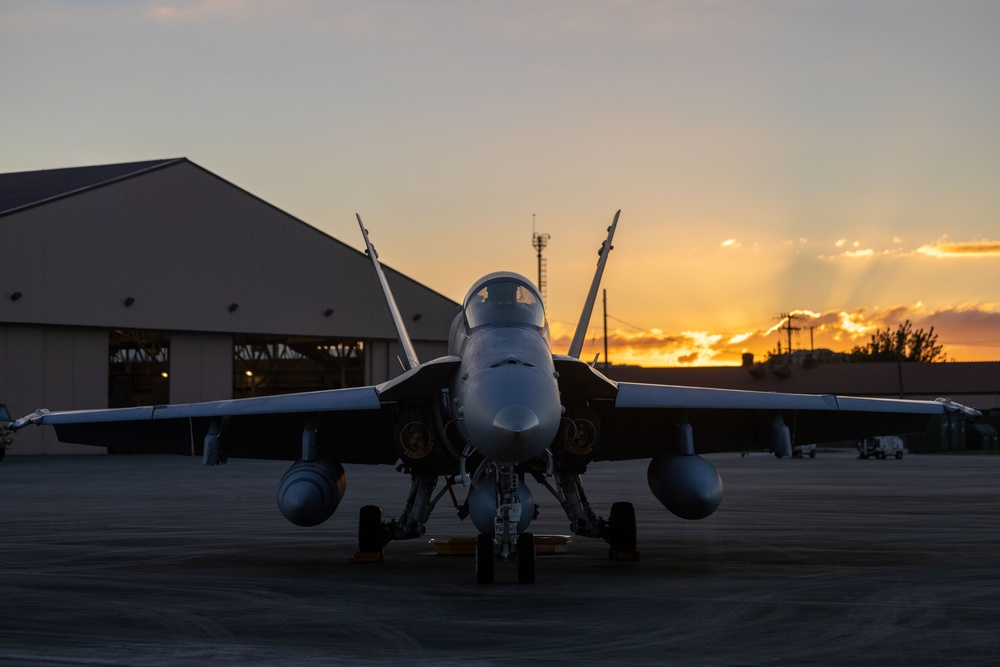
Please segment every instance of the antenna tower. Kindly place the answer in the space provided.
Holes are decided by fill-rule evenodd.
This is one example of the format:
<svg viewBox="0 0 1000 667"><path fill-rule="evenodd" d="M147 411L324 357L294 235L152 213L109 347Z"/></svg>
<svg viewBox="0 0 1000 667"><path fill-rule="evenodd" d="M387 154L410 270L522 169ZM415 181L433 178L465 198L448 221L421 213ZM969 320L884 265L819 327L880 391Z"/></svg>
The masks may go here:
<svg viewBox="0 0 1000 667"><path fill-rule="evenodd" d="M546 273L546 261L543 256L542 252L547 245L550 238L550 234L540 234L535 231L535 215L533 212L532 217L533 227L532 246L537 250L537 258L538 276L537 287L544 302L547 296L546 289L547 276Z"/></svg>

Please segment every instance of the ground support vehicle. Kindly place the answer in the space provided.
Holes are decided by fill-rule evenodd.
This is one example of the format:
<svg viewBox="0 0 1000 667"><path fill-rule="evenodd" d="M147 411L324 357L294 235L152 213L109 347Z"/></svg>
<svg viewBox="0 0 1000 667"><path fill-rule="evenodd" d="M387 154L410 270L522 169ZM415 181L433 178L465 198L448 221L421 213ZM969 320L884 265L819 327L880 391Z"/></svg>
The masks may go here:
<svg viewBox="0 0 1000 667"><path fill-rule="evenodd" d="M885 459L890 456L898 459L902 459L905 451L905 446L902 439L898 436L883 436L859 439L857 443L859 458L864 459L872 458Z"/></svg>

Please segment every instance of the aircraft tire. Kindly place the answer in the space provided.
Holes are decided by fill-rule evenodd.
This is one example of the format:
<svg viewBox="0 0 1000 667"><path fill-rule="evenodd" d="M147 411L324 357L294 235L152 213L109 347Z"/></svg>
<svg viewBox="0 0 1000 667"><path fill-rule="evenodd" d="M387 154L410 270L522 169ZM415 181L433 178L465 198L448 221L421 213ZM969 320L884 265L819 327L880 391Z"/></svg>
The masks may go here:
<svg viewBox="0 0 1000 667"><path fill-rule="evenodd" d="M478 584L492 584L494 580L494 571L495 567L494 554L494 544L492 536L485 533L480 533L477 538L475 560L476 558L476 579Z"/></svg>
<svg viewBox="0 0 1000 667"><path fill-rule="evenodd" d="M630 502L613 503L609 517L609 557L614 559L617 552L636 552L637 545L636 517L634 507Z"/></svg>
<svg viewBox="0 0 1000 667"><path fill-rule="evenodd" d="M379 506L370 505L362 507L359 513L358 540L358 551L365 553L377 553L380 561L382 560L384 547L382 529L382 511Z"/></svg>
<svg viewBox="0 0 1000 667"><path fill-rule="evenodd" d="M526 533L519 534L517 542L518 556L517 568L519 584L531 584L535 583L536 565L536 551L533 533Z"/></svg>

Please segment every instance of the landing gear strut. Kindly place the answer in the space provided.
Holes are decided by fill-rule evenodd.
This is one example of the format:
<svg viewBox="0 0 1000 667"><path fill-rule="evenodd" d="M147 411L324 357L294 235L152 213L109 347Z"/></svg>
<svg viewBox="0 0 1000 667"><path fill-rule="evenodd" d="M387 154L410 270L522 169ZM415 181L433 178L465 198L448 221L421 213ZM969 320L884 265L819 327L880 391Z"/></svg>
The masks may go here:
<svg viewBox="0 0 1000 667"><path fill-rule="evenodd" d="M575 535L586 537L603 538L609 543L609 558L613 560L638 560L636 521L634 506L628 502L615 503L607 520L597 516L593 511L584 491L580 474L556 473L557 488L552 486L542 475L535 475L536 480L543 484L560 502L570 522L570 528Z"/></svg>
<svg viewBox="0 0 1000 667"><path fill-rule="evenodd" d="M381 508L373 505L362 507L359 514L358 535L358 550L355 555L355 562L381 562L383 558L383 547L391 541L416 538L424 534L426 522L438 500L449 491L454 480L448 477L445 489L432 498L432 494L437 483L437 476L412 474L407 503L403 513L398 520L384 521Z"/></svg>

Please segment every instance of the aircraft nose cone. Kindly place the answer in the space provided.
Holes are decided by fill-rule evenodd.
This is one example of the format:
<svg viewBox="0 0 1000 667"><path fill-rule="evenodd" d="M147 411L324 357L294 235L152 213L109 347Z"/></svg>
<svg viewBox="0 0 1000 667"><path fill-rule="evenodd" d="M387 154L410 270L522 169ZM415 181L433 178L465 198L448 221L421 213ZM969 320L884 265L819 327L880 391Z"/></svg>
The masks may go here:
<svg viewBox="0 0 1000 667"><path fill-rule="evenodd" d="M530 408L521 404L512 404L504 407L496 413L493 423L494 430L500 442L507 446L520 447L531 441L540 428L540 422L535 412Z"/></svg>

